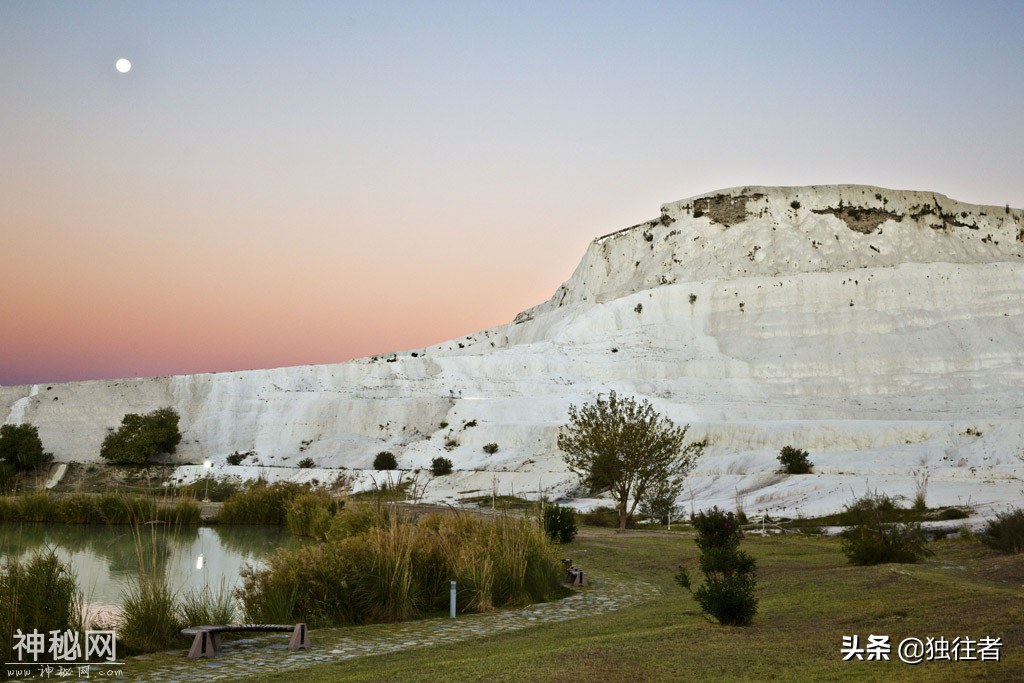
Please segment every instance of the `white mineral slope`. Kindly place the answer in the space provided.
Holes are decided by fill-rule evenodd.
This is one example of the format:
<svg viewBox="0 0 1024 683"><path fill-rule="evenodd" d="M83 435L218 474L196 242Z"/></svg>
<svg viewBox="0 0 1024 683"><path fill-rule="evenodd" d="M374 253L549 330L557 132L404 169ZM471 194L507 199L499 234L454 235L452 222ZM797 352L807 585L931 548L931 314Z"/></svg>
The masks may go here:
<svg viewBox="0 0 1024 683"><path fill-rule="evenodd" d="M181 413L184 439L176 458L181 479L202 475L195 463L212 460L217 474L326 481L342 472L369 486L374 453L390 449L404 468L425 468L439 454L452 458L457 472L447 477L420 476L429 501L491 494L579 495L554 443L569 407L612 389L645 398L710 443L681 501L694 507L743 505L748 512L794 515L832 512L869 488L912 497L915 471L929 473L929 504L972 504L987 513L1024 500L1024 211L964 204L938 194L846 185L791 188L748 187L725 190L665 205L659 218L594 240L572 277L547 301L504 325L437 346L331 365L216 374L0 388L0 412L38 425L45 444L61 461L94 461L103 437L125 414L171 404ZM779 476L775 456L784 444L808 449L816 466L813 475ZM252 453L241 467L225 465L231 452ZM298 460L309 457L316 467L297 470ZM492 456L481 450L489 442L500 446Z"/></svg>

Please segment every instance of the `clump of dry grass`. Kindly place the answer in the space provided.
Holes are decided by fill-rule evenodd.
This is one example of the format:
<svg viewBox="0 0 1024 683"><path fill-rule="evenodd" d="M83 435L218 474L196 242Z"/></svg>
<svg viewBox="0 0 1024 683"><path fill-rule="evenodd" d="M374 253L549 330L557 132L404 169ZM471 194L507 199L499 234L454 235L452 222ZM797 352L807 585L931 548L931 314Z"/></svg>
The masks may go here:
<svg viewBox="0 0 1024 683"><path fill-rule="evenodd" d="M319 625L396 621L444 610L449 599L449 580L458 582L457 606L460 611L476 612L552 599L562 593L561 571L556 548L536 520L509 516L488 518L456 513L432 513L413 520L371 505L351 505L336 516L326 542L292 551L280 550L264 570L249 569L243 574L244 584L238 594L248 619L261 620L271 613L281 616L281 606L290 606L289 620L301 619Z"/></svg>

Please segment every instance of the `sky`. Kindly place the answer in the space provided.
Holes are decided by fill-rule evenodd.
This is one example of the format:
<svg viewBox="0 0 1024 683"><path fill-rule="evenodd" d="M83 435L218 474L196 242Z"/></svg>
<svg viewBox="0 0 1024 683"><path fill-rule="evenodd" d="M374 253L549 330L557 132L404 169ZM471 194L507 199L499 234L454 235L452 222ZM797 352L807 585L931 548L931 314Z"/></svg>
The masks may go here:
<svg viewBox="0 0 1024 683"><path fill-rule="evenodd" d="M544 301L569 277L592 238L658 216L660 204L731 186L855 183L940 192L961 201L1024 207L1024 3L1018 2L210 2L68 2L0 0L0 385L221 371L337 362L372 354L422 347L510 321L519 311ZM134 65L125 75L113 67L122 56Z"/></svg>

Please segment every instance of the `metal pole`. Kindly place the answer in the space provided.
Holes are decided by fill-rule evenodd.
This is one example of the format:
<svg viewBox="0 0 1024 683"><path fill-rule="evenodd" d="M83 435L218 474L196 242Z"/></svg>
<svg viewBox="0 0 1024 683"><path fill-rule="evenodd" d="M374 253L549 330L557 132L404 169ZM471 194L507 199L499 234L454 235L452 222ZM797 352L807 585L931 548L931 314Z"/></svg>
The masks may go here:
<svg viewBox="0 0 1024 683"><path fill-rule="evenodd" d="M456 581L452 580L450 583L450 618L455 619L456 617Z"/></svg>

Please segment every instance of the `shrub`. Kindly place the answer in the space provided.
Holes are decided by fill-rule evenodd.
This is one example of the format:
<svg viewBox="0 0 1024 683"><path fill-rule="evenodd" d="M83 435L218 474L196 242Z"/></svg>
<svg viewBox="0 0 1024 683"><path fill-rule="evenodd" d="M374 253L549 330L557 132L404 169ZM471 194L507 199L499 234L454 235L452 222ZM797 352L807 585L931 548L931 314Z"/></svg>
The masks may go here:
<svg viewBox="0 0 1024 683"><path fill-rule="evenodd" d="M701 552L699 567L704 576L704 583L693 592L688 572L682 566L674 579L685 589L691 591L704 613L723 625L740 626L750 624L756 613L758 601L754 594L756 583L756 561L748 554L737 549L741 535L736 516L731 512L724 512L715 507L691 516L691 523L698 535L695 540Z"/></svg>
<svg viewBox="0 0 1024 683"><path fill-rule="evenodd" d="M809 455L807 451L802 450L789 446L785 446L780 451L778 458L783 467L783 471L788 474L806 474L812 471L813 464L809 459Z"/></svg>
<svg viewBox="0 0 1024 683"><path fill-rule="evenodd" d="M398 468L397 460L393 453L386 451L382 451L377 454L373 462L373 468L378 471L383 470L393 470Z"/></svg>
<svg viewBox="0 0 1024 683"><path fill-rule="evenodd" d="M966 519L970 516L967 511L957 508L948 508L941 511L938 517L940 520L947 521L962 519Z"/></svg>
<svg viewBox="0 0 1024 683"><path fill-rule="evenodd" d="M441 457L437 457L432 460L431 467L431 473L435 476L442 476L450 474L453 470L453 463L449 458Z"/></svg>
<svg viewBox="0 0 1024 683"><path fill-rule="evenodd" d="M6 424L0 427L0 459L18 471L35 469L52 461L52 454L44 452L42 443L39 437L37 427L24 423L19 425Z"/></svg>
<svg viewBox="0 0 1024 683"><path fill-rule="evenodd" d="M801 205L799 201L795 200L790 203L791 208L795 210L800 208Z"/></svg>
<svg viewBox="0 0 1024 683"><path fill-rule="evenodd" d="M459 441L450 438L446 440L444 445L445 449L450 451L459 446Z"/></svg>
<svg viewBox="0 0 1024 683"><path fill-rule="evenodd" d="M478 424L476 418L465 423L464 428L469 428L474 427Z"/></svg>
<svg viewBox="0 0 1024 683"><path fill-rule="evenodd" d="M310 468L314 467L314 462L312 458L306 457L299 461L297 464L299 468Z"/></svg>
<svg viewBox="0 0 1024 683"><path fill-rule="evenodd" d="M440 429L444 429L448 427L449 423L445 421L443 421L439 423L439 427Z"/></svg>
<svg viewBox="0 0 1024 683"><path fill-rule="evenodd" d="M492 454L496 453L499 449L498 444L494 443L488 443L483 446L483 451L488 454Z"/></svg>
<svg viewBox="0 0 1024 683"><path fill-rule="evenodd" d="M983 542L991 547L1004 552L1018 554L1024 552L1024 508L1017 508L999 514L987 523L982 538Z"/></svg>
<svg viewBox="0 0 1024 683"><path fill-rule="evenodd" d="M574 509L570 507L557 505L551 505L544 508L544 529L553 540L561 544L569 543L574 539L577 533L576 514Z"/></svg>
<svg viewBox="0 0 1024 683"><path fill-rule="evenodd" d="M240 465L245 458L249 455L237 452L237 451L226 457L226 460L229 465L236 466Z"/></svg>
<svg viewBox="0 0 1024 683"><path fill-rule="evenodd" d="M851 564L868 565L887 563L916 563L932 552L926 547L927 538L920 524L916 522L897 522L902 511L889 496L875 494L865 496L846 507L842 517L852 525L841 533L843 551Z"/></svg>
<svg viewBox="0 0 1024 683"><path fill-rule="evenodd" d="M100 456L117 464L143 464L150 458L160 454L173 454L182 437L178 427L180 419L178 413L168 406L143 415L133 414L125 414L118 430L107 435L101 446Z"/></svg>

